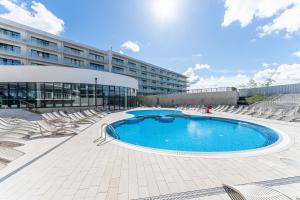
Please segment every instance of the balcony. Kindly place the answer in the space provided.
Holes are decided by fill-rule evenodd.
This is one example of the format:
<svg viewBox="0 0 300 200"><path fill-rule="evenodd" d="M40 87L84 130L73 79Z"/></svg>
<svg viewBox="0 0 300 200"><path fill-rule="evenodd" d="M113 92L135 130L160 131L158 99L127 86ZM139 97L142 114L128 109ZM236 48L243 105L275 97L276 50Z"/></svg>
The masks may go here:
<svg viewBox="0 0 300 200"><path fill-rule="evenodd" d="M21 41L21 36L19 35L6 34L2 32L0 32L0 37L3 38L11 40L20 41Z"/></svg>
<svg viewBox="0 0 300 200"><path fill-rule="evenodd" d="M88 57L90 59L94 61L103 62L104 62L104 56L98 56L93 54L89 54Z"/></svg>
<svg viewBox="0 0 300 200"><path fill-rule="evenodd" d="M57 63L58 63L58 57L44 56L39 56L35 54L29 54L29 57L34 59L48 62Z"/></svg>
<svg viewBox="0 0 300 200"><path fill-rule="evenodd" d="M59 50L58 46L53 44L47 43L38 42L33 40L29 40L28 43L29 45L33 45L34 46L43 48L57 51Z"/></svg>
<svg viewBox="0 0 300 200"><path fill-rule="evenodd" d="M16 55L20 55L21 54L21 50L19 49L5 48L1 47L3 48L0 48L0 52L6 53L7 54Z"/></svg>
<svg viewBox="0 0 300 200"><path fill-rule="evenodd" d="M124 61L120 61L112 60L112 64L118 65L125 66L125 65Z"/></svg>
<svg viewBox="0 0 300 200"><path fill-rule="evenodd" d="M84 63L82 62L73 62L65 60L64 59L63 64L76 67L86 67Z"/></svg>
<svg viewBox="0 0 300 200"><path fill-rule="evenodd" d="M83 51L75 50L69 48L65 48L64 46L63 52L68 53L68 54L76 56L85 57L85 53Z"/></svg>

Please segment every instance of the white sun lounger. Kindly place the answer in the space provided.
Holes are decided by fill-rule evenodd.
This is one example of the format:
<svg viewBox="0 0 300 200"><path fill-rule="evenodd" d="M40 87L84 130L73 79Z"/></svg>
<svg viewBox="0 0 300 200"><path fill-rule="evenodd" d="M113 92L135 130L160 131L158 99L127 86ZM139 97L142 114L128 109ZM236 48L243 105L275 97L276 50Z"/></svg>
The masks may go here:
<svg viewBox="0 0 300 200"><path fill-rule="evenodd" d="M12 148L0 146L0 160L2 160L6 162L10 162L17 159L17 158L21 157L24 153L20 151L16 150Z"/></svg>
<svg viewBox="0 0 300 200"><path fill-rule="evenodd" d="M274 189L267 187L259 185L251 184L247 185L238 185L234 186L228 185L223 185L224 188L227 193L232 200L291 200L293 199L284 194Z"/></svg>
<svg viewBox="0 0 300 200"><path fill-rule="evenodd" d="M54 126L50 123L44 120L40 120L42 121L37 121L37 123L40 127L40 133L45 136L45 135L49 135L66 134L79 134L81 131L75 128L63 127L58 127Z"/></svg>
<svg viewBox="0 0 300 200"><path fill-rule="evenodd" d="M25 143L25 139L18 138L5 136L6 137L0 136L0 146L10 147L14 147L24 145Z"/></svg>

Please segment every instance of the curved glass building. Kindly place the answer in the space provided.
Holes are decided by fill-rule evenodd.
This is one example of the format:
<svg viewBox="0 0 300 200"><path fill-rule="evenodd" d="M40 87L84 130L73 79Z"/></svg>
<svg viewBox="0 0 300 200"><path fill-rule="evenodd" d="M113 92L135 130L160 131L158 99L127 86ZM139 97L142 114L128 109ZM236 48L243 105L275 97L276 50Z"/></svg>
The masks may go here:
<svg viewBox="0 0 300 200"><path fill-rule="evenodd" d="M130 77L113 73L85 69L57 66L19 65L21 66L0 66L0 108L23 108L27 107L38 108L50 108L73 107L88 107L93 106L102 107L106 109L123 109L136 106L136 97L138 86L138 81Z"/></svg>

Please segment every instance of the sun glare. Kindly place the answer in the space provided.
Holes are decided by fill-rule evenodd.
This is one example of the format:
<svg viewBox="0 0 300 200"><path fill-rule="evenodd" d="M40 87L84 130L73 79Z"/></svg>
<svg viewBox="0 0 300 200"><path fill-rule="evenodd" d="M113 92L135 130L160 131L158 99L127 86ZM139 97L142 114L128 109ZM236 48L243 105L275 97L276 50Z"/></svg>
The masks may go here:
<svg viewBox="0 0 300 200"><path fill-rule="evenodd" d="M156 21L163 24L170 23L175 21L179 13L179 11L180 5L179 0L152 0L151 3L152 3L151 8L151 10Z"/></svg>

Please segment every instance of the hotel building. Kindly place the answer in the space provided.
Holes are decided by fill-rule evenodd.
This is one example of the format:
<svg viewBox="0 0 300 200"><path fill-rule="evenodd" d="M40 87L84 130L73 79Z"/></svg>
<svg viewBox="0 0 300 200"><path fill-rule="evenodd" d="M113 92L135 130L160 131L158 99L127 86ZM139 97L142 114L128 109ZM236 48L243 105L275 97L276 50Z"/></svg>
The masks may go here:
<svg viewBox="0 0 300 200"><path fill-rule="evenodd" d="M168 94L182 92L186 92L187 82L185 76L145 62L110 50L105 51L83 44L59 37L55 35L4 19L0 18L0 66L0 103L1 107L24 107L27 102L37 107L84 106L100 105L109 107L115 104L120 107L134 106L134 102L133 98L138 95L159 94ZM130 98L130 100L120 100L121 96ZM77 80L73 78L77 76Z"/></svg>

